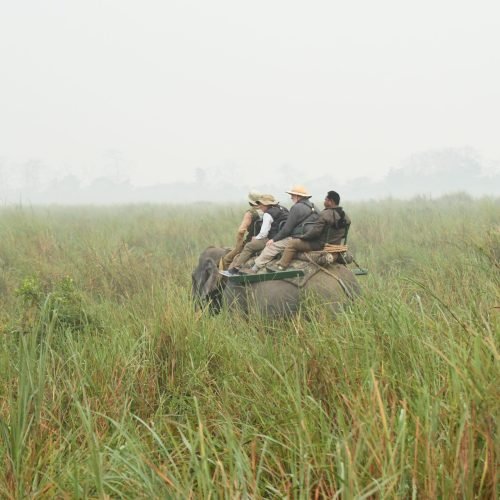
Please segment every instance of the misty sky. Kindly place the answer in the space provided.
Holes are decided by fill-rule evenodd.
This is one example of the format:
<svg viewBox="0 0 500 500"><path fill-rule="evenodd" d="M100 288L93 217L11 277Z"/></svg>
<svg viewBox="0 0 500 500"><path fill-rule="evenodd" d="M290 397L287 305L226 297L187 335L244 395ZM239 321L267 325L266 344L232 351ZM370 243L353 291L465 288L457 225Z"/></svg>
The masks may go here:
<svg viewBox="0 0 500 500"><path fill-rule="evenodd" d="M500 161L500 2L447 0L421 1L318 1L264 0L243 1L32 0L0 1L0 160L11 169L29 160L38 160L52 173L70 173L89 178L104 174L123 176L138 185L193 179L197 168L230 167L246 169L250 178L266 176L286 165L298 171L332 174L340 181L363 175L380 176L412 154L433 149L474 147L487 159Z"/></svg>

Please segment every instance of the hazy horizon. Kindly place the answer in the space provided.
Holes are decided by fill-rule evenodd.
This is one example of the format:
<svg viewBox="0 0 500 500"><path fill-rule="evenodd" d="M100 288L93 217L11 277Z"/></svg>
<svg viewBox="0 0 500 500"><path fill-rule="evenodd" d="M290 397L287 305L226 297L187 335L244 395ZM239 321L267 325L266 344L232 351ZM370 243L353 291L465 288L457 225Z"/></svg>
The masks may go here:
<svg viewBox="0 0 500 500"><path fill-rule="evenodd" d="M15 184L4 175L0 184L0 203L57 204L73 204L160 203L193 203L204 201L225 203L230 202L244 202L249 191L254 190L263 193L272 193L285 204L289 197L284 192L294 184L301 183L313 195L314 201L320 203L326 192L332 189L338 191L343 199L349 201L388 198L437 197L457 193L464 193L474 197L487 195L500 197L500 170L485 166L482 156L471 148L429 151L410 157L401 165L378 179L362 177L349 181L341 181L333 175L320 175L312 170L306 174L292 168L278 169L261 179L244 180L244 172L237 168L198 169L191 180L139 186L133 184L130 179L119 176L101 176L95 179L83 179L71 174L51 179L43 178L43 166L36 162L25 163Z"/></svg>
<svg viewBox="0 0 500 500"><path fill-rule="evenodd" d="M0 171L4 181L22 185L31 164L42 182L73 175L88 183L100 177L127 180L136 187L191 181L202 171L234 173L240 183L255 187L289 172L289 179L328 176L342 184L363 176L379 180L414 156L428 151L470 148L480 153L485 170L499 171L500 159L498 135L500 106L500 4L491 1L465 2L420 2L412 4L384 0L376 3L255 1L248 5L226 0L173 2L89 1L81 3L25 1L4 3L0 10L0 57L3 63L0 84Z"/></svg>

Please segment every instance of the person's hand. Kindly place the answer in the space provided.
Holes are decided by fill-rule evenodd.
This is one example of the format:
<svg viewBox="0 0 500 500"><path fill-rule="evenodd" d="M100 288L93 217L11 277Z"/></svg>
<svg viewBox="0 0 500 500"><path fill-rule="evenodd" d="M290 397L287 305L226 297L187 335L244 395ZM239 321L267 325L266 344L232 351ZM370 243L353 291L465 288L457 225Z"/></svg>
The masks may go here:
<svg viewBox="0 0 500 500"><path fill-rule="evenodd" d="M266 242L266 246L269 246L273 244L275 242L271 239Z"/></svg>

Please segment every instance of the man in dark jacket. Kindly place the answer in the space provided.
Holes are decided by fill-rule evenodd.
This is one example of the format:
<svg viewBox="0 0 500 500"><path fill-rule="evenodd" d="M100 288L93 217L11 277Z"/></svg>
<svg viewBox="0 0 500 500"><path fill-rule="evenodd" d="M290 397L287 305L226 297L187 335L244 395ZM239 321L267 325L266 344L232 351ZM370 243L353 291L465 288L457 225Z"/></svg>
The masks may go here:
<svg viewBox="0 0 500 500"><path fill-rule="evenodd" d="M332 244L337 245L342 243L351 222L350 219L339 205L340 201L340 197L338 193L334 191L329 191L326 196L324 202L325 209L321 212L319 218L310 228L306 233L288 241L281 259L276 265L275 270L285 270L290 264L297 252L305 252L315 250L322 250L326 244Z"/></svg>
<svg viewBox="0 0 500 500"><path fill-rule="evenodd" d="M288 241L304 234L307 224L314 222L319 218L313 203L309 200L311 196L303 186L297 185L287 192L291 197L294 204L291 208L286 222L279 232L272 238L267 241L266 246L262 252L256 259L252 271L256 272L263 267L286 248Z"/></svg>

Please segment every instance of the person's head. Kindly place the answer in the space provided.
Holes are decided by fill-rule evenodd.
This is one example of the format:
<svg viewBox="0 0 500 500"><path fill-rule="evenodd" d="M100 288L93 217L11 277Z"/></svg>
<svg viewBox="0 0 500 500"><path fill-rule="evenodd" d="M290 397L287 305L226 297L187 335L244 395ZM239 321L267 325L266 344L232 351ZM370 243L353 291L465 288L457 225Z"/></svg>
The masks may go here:
<svg viewBox="0 0 500 500"><path fill-rule="evenodd" d="M295 185L288 191L285 192L290 195L291 199L294 204L301 200L302 199L307 199L311 197L311 196L305 187L301 185Z"/></svg>
<svg viewBox="0 0 500 500"><path fill-rule="evenodd" d="M337 192L333 191L328 191L328 192L324 200L324 204L325 208L333 208L338 206L340 202L340 196Z"/></svg>
<svg viewBox="0 0 500 500"><path fill-rule="evenodd" d="M249 205L253 207L257 207L258 205L258 201L262 194L255 191L250 191L248 195L248 201Z"/></svg>
<svg viewBox="0 0 500 500"><path fill-rule="evenodd" d="M272 206L274 206L278 204L280 202L275 199L273 195L269 194L263 194L257 201L259 209L260 209L265 212Z"/></svg>

